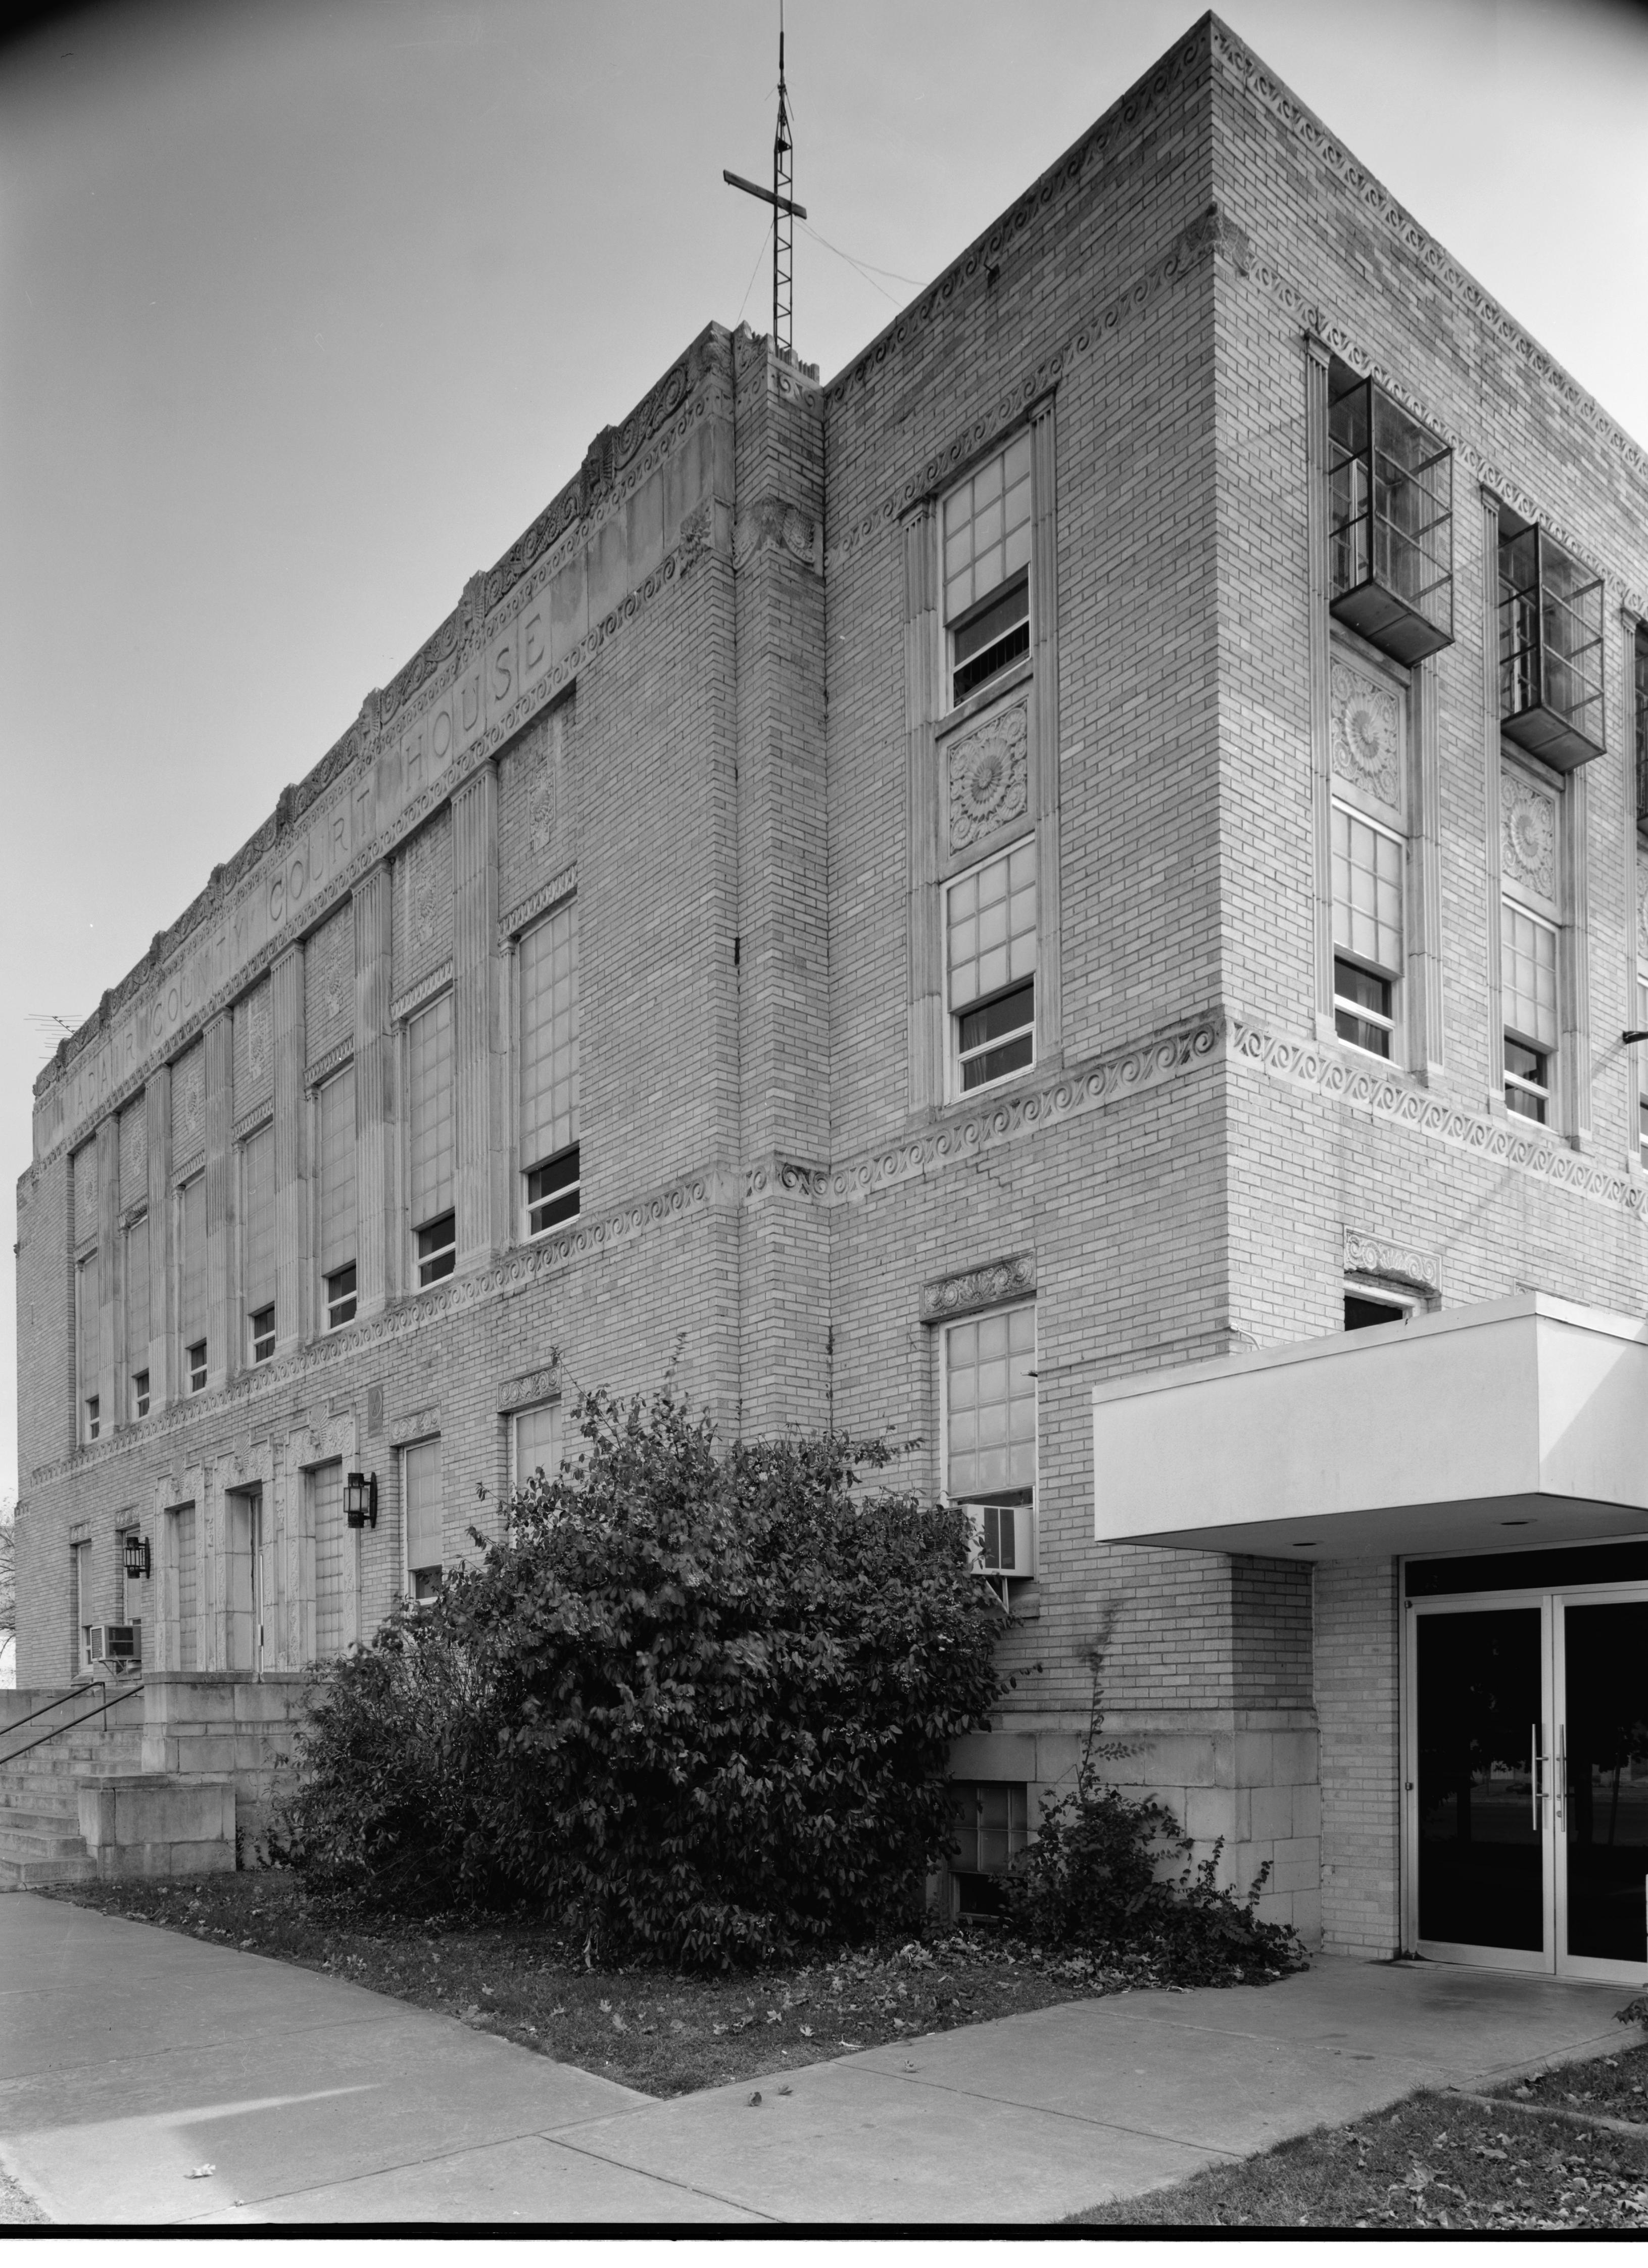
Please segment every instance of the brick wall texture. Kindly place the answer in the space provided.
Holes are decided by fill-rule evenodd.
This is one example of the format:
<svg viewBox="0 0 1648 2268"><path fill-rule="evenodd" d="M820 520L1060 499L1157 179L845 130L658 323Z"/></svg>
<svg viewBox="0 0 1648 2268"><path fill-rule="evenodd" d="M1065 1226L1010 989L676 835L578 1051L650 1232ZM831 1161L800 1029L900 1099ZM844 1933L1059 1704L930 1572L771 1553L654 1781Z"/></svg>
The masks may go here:
<svg viewBox="0 0 1648 2268"><path fill-rule="evenodd" d="M729 1426L837 1425L911 1440L903 1475L939 1486L939 1339L922 1286L1029 1255L1036 1313L1039 1575L1016 1587L1000 1656L1018 1686L955 1769L1057 1790L1076 1769L1097 1669L1136 1784L1161 1789L1233 1878L1270 1864L1266 1906L1346 1951L1388 1953L1400 1933L1395 1570L1384 1563L1300 1564L1095 1543L1091 1389L1100 1381L1340 1329L1346 1228L1437 1255L1446 1304L1490 1300L1523 1283L1630 1314L1648 1302L1633 1069L1615 1044L1637 954L1628 614L1648 587L1644 459L1212 18L1205 18L847 369L828 384L762 339L710 327L626 422L599 435L578 477L162 942L168 956L221 933L229 976L173 1013L172 959L132 973L40 1082L36 1161L19 1186L20 1683L67 1677L70 1534L89 1533L99 1611L114 1611L115 1520L196 1506L195 1668L236 1669L236 1508L262 1490L266 1666L300 1668L316 1630L306 1470L346 1457L379 1474L379 1526L348 1543L346 1633L368 1633L402 1582L401 1449L440 1435L449 1558L496 1513L519 1392L653 1387L668 1367ZM1349 1055L1318 1022L1315 671L1338 639L1310 585L1306 334L1389 382L1453 448L1455 642L1416 669L1410 700L1434 718L1442 1007L1427 1066L1345 1072ZM209 1140L201 1026L232 1005L234 1113L288 1081L355 1042L364 1203L379 1204L390 1266L353 1324L327 1335L313 1292L279 1358L194 1396L158 1387L151 1417L76 1450L72 1250L97 1227L94 1126L171 1062L171 1177ZM1606 575L1608 751L1563 792L1586 903L1563 945L1589 999L1572 1123L1509 1130L1493 1081L1486 665L1496 633L1479 484L1547 522ZM940 1007L947 677L934 600L945 493L1038 419L1034 650L1008 683L1028 718L1025 821L1043 860L1039 1060L981 1094L958 1094ZM582 1213L527 1245L512 1139L519 1003L511 924L555 889L579 907ZM408 1292L397 1034L383 1020L456 954L466 1011L459 1116L489 1230L445 1284ZM386 997L348 901L392 865ZM177 1574L160 1553L144 1611L157 1659L180 1661ZM269 962L304 941L297 1046L269 1029ZM282 1146L285 1220L313 1240L312 1135ZM495 764L497 838L453 832L451 794ZM482 884L454 863L489 843Z"/></svg>

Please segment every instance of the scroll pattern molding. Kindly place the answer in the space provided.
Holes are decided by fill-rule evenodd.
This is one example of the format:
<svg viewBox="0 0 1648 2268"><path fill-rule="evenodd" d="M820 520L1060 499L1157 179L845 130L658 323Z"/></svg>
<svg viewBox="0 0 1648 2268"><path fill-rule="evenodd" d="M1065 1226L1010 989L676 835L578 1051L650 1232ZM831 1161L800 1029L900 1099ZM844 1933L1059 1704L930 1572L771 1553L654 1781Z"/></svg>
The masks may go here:
<svg viewBox="0 0 1648 2268"><path fill-rule="evenodd" d="M1434 1297L1441 1296L1441 1265L1439 1256L1408 1245L1394 1243L1346 1228L1343 1232L1343 1266L1347 1273L1365 1275L1411 1285Z"/></svg>
<svg viewBox="0 0 1648 2268"><path fill-rule="evenodd" d="M920 1297L920 1310L923 1320L936 1320L973 1312L1035 1290L1036 1267L1034 1253L1021 1253L957 1274L930 1280L923 1285Z"/></svg>

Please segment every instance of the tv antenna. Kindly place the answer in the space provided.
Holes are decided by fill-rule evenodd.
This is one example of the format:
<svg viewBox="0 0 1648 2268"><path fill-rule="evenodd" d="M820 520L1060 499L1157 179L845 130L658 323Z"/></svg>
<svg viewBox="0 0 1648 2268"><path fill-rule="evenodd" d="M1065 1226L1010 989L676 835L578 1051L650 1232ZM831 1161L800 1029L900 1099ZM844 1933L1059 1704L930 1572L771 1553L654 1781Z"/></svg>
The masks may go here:
<svg viewBox="0 0 1648 2268"><path fill-rule="evenodd" d="M792 144L784 67L784 35L781 0L779 39L778 103L773 155L773 183L770 190L724 168L724 181L773 206L773 336L776 346L792 350L793 217L806 218L806 209L792 200Z"/></svg>

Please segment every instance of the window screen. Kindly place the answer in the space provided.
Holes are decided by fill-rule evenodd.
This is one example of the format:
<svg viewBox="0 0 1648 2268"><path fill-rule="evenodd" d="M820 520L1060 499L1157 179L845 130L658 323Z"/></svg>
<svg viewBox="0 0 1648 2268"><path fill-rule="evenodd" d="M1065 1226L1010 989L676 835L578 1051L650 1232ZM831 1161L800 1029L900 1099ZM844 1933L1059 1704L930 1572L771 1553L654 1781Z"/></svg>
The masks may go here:
<svg viewBox="0 0 1648 2268"><path fill-rule="evenodd" d="M197 1174L181 1189L180 1210L180 1331L185 1346L202 1341L206 1335L206 1238L204 1174Z"/></svg>
<svg viewBox="0 0 1648 2268"><path fill-rule="evenodd" d="M274 1134L272 1126L266 1126L242 1145L241 1168L243 1298L246 1313L253 1314L273 1303L275 1289L275 1249Z"/></svg>
<svg viewBox="0 0 1648 2268"><path fill-rule="evenodd" d="M320 1160L320 1267L323 1274L331 1274L357 1260L357 1181L355 1077L352 1065L338 1073L320 1088L318 1098Z"/></svg>
<svg viewBox="0 0 1648 2268"><path fill-rule="evenodd" d="M1505 900L1502 902L1502 987L1505 1025L1534 1048L1546 1051L1556 1047L1557 1039L1556 994L1556 935L1553 930Z"/></svg>
<svg viewBox="0 0 1648 2268"><path fill-rule="evenodd" d="M453 1027L452 995L447 992L412 1020L408 1027L410 1132L410 1198L412 1223L416 1227L452 1208L453 1170Z"/></svg>
<svg viewBox="0 0 1648 2268"><path fill-rule="evenodd" d="M524 1171L577 1144L578 1138L579 1055L578 947L577 903L573 902L525 934L520 946L521 1034L520 1159Z"/></svg>
<svg viewBox="0 0 1648 2268"><path fill-rule="evenodd" d="M1034 1488L1036 1441L1035 1310L1027 1305L949 1326L944 1334L945 1491L954 1500L974 1500Z"/></svg>
<svg viewBox="0 0 1648 2268"><path fill-rule="evenodd" d="M134 1376L148 1370L150 1325L150 1236L147 1215L129 1226L125 1238L125 1286L126 1362L129 1374Z"/></svg>
<svg viewBox="0 0 1648 2268"><path fill-rule="evenodd" d="M439 1566L442 1559L441 1444L438 1438L406 1449L403 1453L403 1471L407 1568L409 1573Z"/></svg>

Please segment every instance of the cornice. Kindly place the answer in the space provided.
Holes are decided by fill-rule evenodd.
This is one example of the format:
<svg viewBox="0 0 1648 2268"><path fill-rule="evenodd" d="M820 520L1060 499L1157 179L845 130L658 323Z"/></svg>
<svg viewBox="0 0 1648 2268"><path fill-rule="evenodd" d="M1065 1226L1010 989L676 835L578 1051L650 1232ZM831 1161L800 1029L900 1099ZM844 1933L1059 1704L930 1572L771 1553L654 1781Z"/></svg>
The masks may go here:
<svg viewBox="0 0 1648 2268"><path fill-rule="evenodd" d="M1152 305L1172 284L1217 253L1224 253L1240 274L1247 274L1251 250L1246 232L1215 202L1176 234L1166 249L1126 286L1100 301L1061 344L1021 370L989 408L956 430L868 512L856 521L826 553L826 569L850 556L879 528L887 527L943 485L1011 426L1028 416L1040 398L1056 390L1066 370L1115 335L1130 319Z"/></svg>
<svg viewBox="0 0 1648 2268"><path fill-rule="evenodd" d="M1643 448L1558 364L1333 136L1321 121L1264 67L1218 18L1209 18L1215 63L1238 81L1243 92L1268 110L1352 192L1361 205L1419 259L1431 277L1516 354L1530 372L1559 394L1566 408L1585 423L1639 475L1648 468Z"/></svg>

